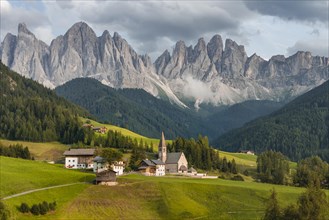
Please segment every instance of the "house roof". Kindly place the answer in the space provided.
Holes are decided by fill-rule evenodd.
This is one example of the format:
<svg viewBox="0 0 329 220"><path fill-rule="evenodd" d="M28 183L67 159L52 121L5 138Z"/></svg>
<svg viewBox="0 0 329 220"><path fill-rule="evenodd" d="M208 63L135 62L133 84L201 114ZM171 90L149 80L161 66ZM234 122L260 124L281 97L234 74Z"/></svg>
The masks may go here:
<svg viewBox="0 0 329 220"><path fill-rule="evenodd" d="M167 153L167 157L166 164L174 164L178 162L181 156L182 152L178 152L174 153Z"/></svg>
<svg viewBox="0 0 329 220"><path fill-rule="evenodd" d="M156 164L153 163L151 163L153 162L147 159L143 159L145 160L141 160L147 165L149 166L153 166Z"/></svg>
<svg viewBox="0 0 329 220"><path fill-rule="evenodd" d="M71 149L69 150L64 152L64 156L93 156L95 152L95 149Z"/></svg>
<svg viewBox="0 0 329 220"><path fill-rule="evenodd" d="M151 160L154 164L159 165L165 165L165 163L160 160L156 159L158 160Z"/></svg>

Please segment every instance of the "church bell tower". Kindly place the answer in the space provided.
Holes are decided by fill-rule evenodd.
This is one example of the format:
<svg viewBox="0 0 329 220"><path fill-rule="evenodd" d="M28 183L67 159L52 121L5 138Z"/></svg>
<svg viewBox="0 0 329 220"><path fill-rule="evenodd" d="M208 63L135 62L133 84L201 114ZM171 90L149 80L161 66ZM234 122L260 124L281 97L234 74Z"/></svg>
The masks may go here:
<svg viewBox="0 0 329 220"><path fill-rule="evenodd" d="M159 160L160 160L165 163L167 158L167 152L165 140L164 133L163 131L162 134L158 148L158 156Z"/></svg>

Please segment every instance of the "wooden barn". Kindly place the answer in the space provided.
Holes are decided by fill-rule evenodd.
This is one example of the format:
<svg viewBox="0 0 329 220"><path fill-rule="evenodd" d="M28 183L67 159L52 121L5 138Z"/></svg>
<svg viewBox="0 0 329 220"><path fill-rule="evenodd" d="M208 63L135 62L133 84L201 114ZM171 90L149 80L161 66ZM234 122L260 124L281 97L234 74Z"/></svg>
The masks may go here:
<svg viewBox="0 0 329 220"><path fill-rule="evenodd" d="M116 179L116 172L112 170L104 170L100 172L97 172L96 175L96 179L95 183L97 184L104 185L115 185L117 184Z"/></svg>

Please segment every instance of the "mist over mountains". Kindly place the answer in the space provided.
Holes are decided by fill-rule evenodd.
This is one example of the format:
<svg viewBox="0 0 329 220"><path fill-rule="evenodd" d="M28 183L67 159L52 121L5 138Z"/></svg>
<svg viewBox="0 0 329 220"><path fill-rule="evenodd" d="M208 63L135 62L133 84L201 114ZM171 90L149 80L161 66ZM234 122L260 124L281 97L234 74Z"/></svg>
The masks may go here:
<svg viewBox="0 0 329 220"><path fill-rule="evenodd" d="M34 79L48 87L54 88L76 78L87 77L95 78L104 84L114 88L141 88L156 97L168 99L182 107L187 107L186 103L193 103L197 109L200 103L210 103L214 105L230 105L248 100L266 100L283 101L299 95L313 88L329 79L329 62L327 57L312 56L310 52L298 52L292 56L286 58L282 55L276 55L267 61L254 54L248 58L243 45L239 45L231 39L226 39L224 43L220 35L215 35L207 44L202 37L195 46L186 46L183 41L177 42L172 52L166 51L152 63L150 56L137 54L133 48L116 31L112 37L108 31L104 31L101 36L96 36L95 32L84 22L80 22L73 25L63 36L59 36L48 45L36 38L34 34L29 31L25 24L18 24L18 36L8 33L1 44L0 57L3 63L13 70L24 76Z"/></svg>

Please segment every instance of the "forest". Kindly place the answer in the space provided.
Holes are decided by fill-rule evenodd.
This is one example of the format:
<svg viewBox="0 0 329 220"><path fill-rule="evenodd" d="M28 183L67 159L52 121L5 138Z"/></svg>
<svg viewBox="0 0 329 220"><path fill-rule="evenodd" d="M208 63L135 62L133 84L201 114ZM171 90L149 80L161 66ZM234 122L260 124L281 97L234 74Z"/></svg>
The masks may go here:
<svg viewBox="0 0 329 220"><path fill-rule="evenodd" d="M227 133L219 137L214 143L215 146L226 151L236 151L240 149L244 149L253 150L258 153L271 149L282 153L287 156L292 160L296 161L314 155L319 155L323 160L329 161L329 98L329 80L322 85L299 97L294 100L281 109L269 115L251 122L240 128Z"/></svg>
<svg viewBox="0 0 329 220"><path fill-rule="evenodd" d="M0 84L1 94L0 103L0 137L3 138L13 140L38 141L59 141L66 144L74 143L83 140L84 134L79 121L78 116L91 116L86 111L58 96L51 90L44 87L33 80L25 78L10 70L1 63L0 66Z"/></svg>

